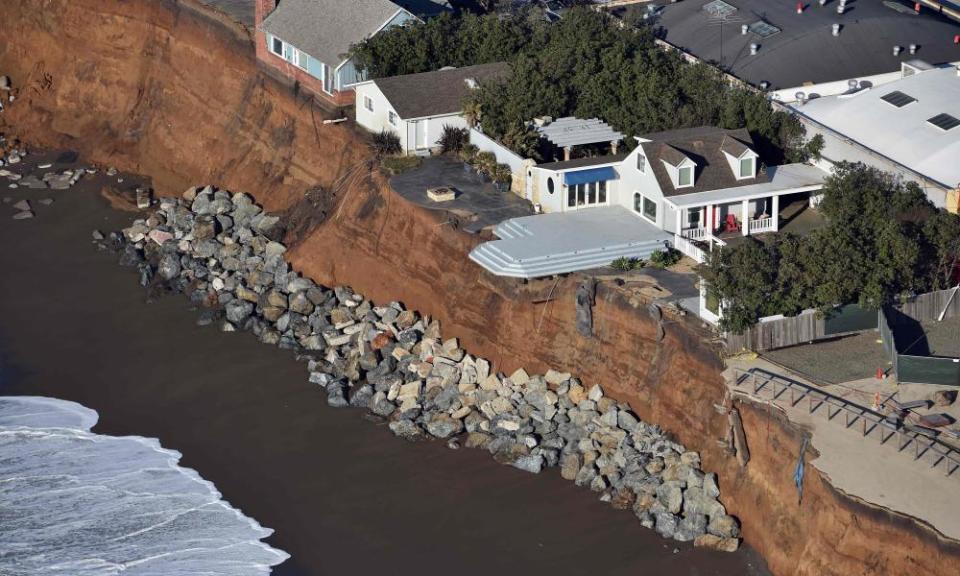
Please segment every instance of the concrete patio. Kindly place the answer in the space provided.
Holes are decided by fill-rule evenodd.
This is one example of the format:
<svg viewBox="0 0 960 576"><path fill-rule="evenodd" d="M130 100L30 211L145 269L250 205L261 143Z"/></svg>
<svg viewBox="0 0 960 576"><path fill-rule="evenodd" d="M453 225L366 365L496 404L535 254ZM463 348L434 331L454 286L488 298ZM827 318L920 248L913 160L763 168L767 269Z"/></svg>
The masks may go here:
<svg viewBox="0 0 960 576"><path fill-rule="evenodd" d="M507 219L534 214L531 203L508 191L500 191L491 183L478 176L473 169L465 169L465 164L457 159L445 156L424 158L419 167L391 178L390 183L394 190L407 200L427 209L447 211L468 220L462 229L475 234L486 227L495 225ZM455 188L457 195L453 201L436 202L428 198L427 189L443 186Z"/></svg>
<svg viewBox="0 0 960 576"><path fill-rule="evenodd" d="M608 206L563 213L554 213L516 218L502 222L493 230L500 240L483 243L470 252L470 258L495 275L522 278L533 278L579 271L604 266L621 257L636 258L648 258L652 252L669 244L673 236L653 226L631 211L621 206Z"/></svg>

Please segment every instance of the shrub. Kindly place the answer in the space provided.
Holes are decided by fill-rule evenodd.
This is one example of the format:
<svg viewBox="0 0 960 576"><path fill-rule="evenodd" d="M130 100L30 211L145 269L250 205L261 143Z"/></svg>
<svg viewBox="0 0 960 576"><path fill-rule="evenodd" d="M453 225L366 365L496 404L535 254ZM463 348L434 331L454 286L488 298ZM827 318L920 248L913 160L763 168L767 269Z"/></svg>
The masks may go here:
<svg viewBox="0 0 960 576"><path fill-rule="evenodd" d="M660 249L655 250L651 253L650 260L651 265L660 268L666 268L679 262L682 256L681 252L673 248L668 248L664 250Z"/></svg>
<svg viewBox="0 0 960 576"><path fill-rule="evenodd" d="M382 158L381 166L392 175L396 175L419 167L422 161L422 158L412 155L392 155Z"/></svg>
<svg viewBox="0 0 960 576"><path fill-rule="evenodd" d="M476 156L479 152L478 146L468 143L464 144L458 154L461 160L467 163L472 163L476 161Z"/></svg>
<svg viewBox="0 0 960 576"><path fill-rule="evenodd" d="M370 146L377 155L383 156L393 154L399 154L402 150L399 136L395 133L390 131L383 130L372 136L371 142Z"/></svg>
<svg viewBox="0 0 960 576"><path fill-rule="evenodd" d="M478 171L491 177L497 165L496 155L492 152L486 151L476 153L474 163L478 170Z"/></svg>
<svg viewBox="0 0 960 576"><path fill-rule="evenodd" d="M623 272L644 268L645 263L642 259L636 258L621 257L614 260L611 264L612 267Z"/></svg>
<svg viewBox="0 0 960 576"><path fill-rule="evenodd" d="M469 133L467 129L458 128L448 125L444 125L442 131L441 135L437 142L443 153L451 153L455 154L460 152L465 145L469 143Z"/></svg>
<svg viewBox="0 0 960 576"><path fill-rule="evenodd" d="M512 170L507 164L497 164L493 170L492 177L495 182L502 184L509 184L512 179Z"/></svg>

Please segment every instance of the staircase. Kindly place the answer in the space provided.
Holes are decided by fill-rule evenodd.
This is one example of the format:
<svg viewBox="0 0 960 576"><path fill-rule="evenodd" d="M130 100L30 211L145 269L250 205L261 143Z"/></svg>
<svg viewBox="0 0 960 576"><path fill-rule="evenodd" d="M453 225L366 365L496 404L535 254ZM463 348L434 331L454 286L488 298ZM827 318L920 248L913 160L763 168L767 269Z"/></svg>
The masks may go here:
<svg viewBox="0 0 960 576"><path fill-rule="evenodd" d="M569 252L561 252L526 258L515 258L509 253L510 241L506 240L487 242L476 247L469 255L471 259L495 275L520 278L534 278L567 273L605 266L620 257L647 259L654 250L663 248L662 241L650 241L615 245Z"/></svg>

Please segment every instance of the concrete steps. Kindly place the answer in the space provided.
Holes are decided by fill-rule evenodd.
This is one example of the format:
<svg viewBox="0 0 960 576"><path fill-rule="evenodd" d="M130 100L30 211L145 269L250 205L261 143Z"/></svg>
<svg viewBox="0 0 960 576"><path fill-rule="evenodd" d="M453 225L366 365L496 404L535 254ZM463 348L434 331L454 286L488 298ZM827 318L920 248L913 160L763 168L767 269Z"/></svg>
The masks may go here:
<svg viewBox="0 0 960 576"><path fill-rule="evenodd" d="M508 220L501 223L494 228L493 233L498 237L505 240L528 237L532 237L534 234L522 225L513 220Z"/></svg>
<svg viewBox="0 0 960 576"><path fill-rule="evenodd" d="M516 236L509 236L503 240L484 243L476 247L468 257L495 275L522 278L534 278L566 273L609 265L613 261L621 257L647 259L654 250L664 247L661 241L636 242L568 252L564 252L522 259L515 258L509 254L510 241L521 239ZM509 228L502 231L506 234L516 234L516 229ZM496 234L502 238L500 232L495 230Z"/></svg>

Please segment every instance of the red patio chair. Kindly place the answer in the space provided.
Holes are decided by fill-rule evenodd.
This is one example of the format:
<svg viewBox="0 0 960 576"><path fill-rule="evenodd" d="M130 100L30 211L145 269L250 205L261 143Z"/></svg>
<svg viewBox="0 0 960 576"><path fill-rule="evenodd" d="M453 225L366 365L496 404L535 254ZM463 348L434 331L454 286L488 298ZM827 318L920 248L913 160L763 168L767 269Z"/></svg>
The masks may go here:
<svg viewBox="0 0 960 576"><path fill-rule="evenodd" d="M733 232L740 231L740 226L734 214L727 214L725 224L725 231L729 232Z"/></svg>

